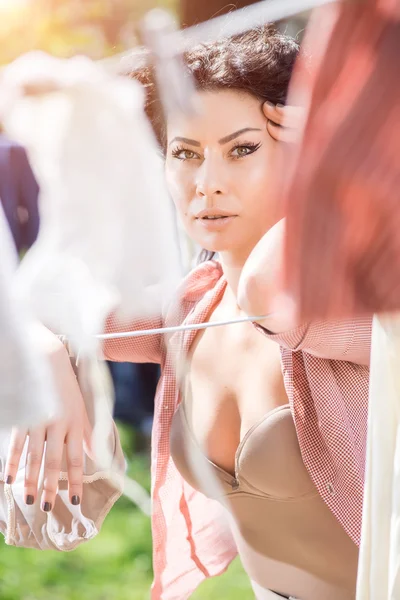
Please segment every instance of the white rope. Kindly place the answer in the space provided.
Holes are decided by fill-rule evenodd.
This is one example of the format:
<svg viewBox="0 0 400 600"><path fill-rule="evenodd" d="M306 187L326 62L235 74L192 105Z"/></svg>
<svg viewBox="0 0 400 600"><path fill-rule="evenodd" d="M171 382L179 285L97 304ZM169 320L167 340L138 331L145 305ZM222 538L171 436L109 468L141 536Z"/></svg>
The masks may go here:
<svg viewBox="0 0 400 600"><path fill-rule="evenodd" d="M128 332L111 333L103 334L98 334L96 338L105 340L108 339L116 339L145 336L158 334L173 333L182 331L199 330L206 329L212 327L216 327L240 323L251 322L257 322L267 318L271 315L266 315L264 316L253 316L230 320L212 322L196 324L190 324L177 326L156 328L151 329L139 330Z"/></svg>
<svg viewBox="0 0 400 600"><path fill-rule="evenodd" d="M216 41L222 37L230 37L261 26L267 23L286 19L300 13L328 3L332 3L333 0L265 0L225 15L220 16L200 24L181 31L173 35L180 39L180 52L183 49L189 49L195 43ZM179 44L178 38L176 43Z"/></svg>

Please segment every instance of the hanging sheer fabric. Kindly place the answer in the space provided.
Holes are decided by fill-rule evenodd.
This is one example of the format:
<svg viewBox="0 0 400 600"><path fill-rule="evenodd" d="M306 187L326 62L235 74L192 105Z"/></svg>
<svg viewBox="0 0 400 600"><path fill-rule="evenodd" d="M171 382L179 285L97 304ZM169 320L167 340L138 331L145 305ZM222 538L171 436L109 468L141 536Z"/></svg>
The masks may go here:
<svg viewBox="0 0 400 600"><path fill-rule="evenodd" d="M366 478L367 483L365 491L363 518L362 540L359 563L357 599L362 600L398 600L400 596L400 375L400 318L398 314L390 317L375 317L373 324L369 405L369 426L367 447Z"/></svg>
<svg viewBox="0 0 400 600"><path fill-rule="evenodd" d="M158 315L181 276L180 259L171 204L164 185L162 160L143 110L144 93L136 82L108 75L102 67L85 58L58 60L41 53L33 53L23 57L2 71L0 113L6 132L26 147L41 189L40 208L41 223L38 239L14 275L16 302L28 301L31 313L51 329L67 337L73 360L79 352L78 375L93 433L94 461L85 456L83 501L80 507L72 507L68 498L65 461L60 475L59 492L52 514L44 516L38 504L29 508L24 501L24 455L14 486L2 485L0 496L0 529L9 544L46 549L70 550L97 534L108 511L123 491L148 514L149 508L148 496L136 482L124 477L125 464L111 410L112 391L105 365L98 361L98 341L95 335L103 330L106 317L112 312L120 320ZM19 380L9 384L28 418L32 411L26 410L27 396L37 415L49 410L50 403L29 381L21 379L21 362L18 356L12 372ZM0 439L0 462L5 464L9 439L6 432ZM0 320L3 329L11 323L6 314ZM20 424L13 413L6 425ZM38 377L40 370L36 365L32 373ZM11 330L3 342L16 335ZM10 303L4 302L4 312Z"/></svg>
<svg viewBox="0 0 400 600"><path fill-rule="evenodd" d="M40 345L40 328L34 320L22 299L17 298L14 292L14 279L17 266L17 259L11 235L0 203L0 378L1 384L0 407L0 429L6 429L14 425L31 426L47 421L56 415L58 403L57 395L51 377L51 373ZM2 473L5 465L1 463L0 468Z"/></svg>
<svg viewBox="0 0 400 600"><path fill-rule="evenodd" d="M115 473L109 472L109 465L115 463L112 448L119 450L118 440L112 445L103 444L105 439L117 439L109 410L112 393L105 366L97 360L98 342L96 335L104 329L106 317L112 312L117 322L159 316L181 278L181 265L173 210L164 184L163 163L149 123L144 115L144 92L136 82L108 74L102 67L85 58L59 60L40 53L33 53L20 58L2 72L0 113L7 132L26 147L41 188L40 207L41 224L38 240L23 260L16 277L18 295L29 299L31 309L37 318L53 330L66 336L74 354L80 354L79 373L86 404L92 406L96 468L107 472L112 486L121 489L121 461L117 461ZM125 493L148 513L148 497L136 483L126 478Z"/></svg>
<svg viewBox="0 0 400 600"><path fill-rule="evenodd" d="M23 261L18 273L19 289L28 298L37 317L56 331L66 334L75 348L84 353L93 352L96 342L94 335L102 331L106 317L113 309L122 319L159 314L181 276L180 258L171 203L164 185L162 160L143 110L144 94L136 82L107 75L104 69L84 57L61 61L39 52L22 57L4 70L2 81L2 104L0 109L6 130L27 148L41 188L40 206L41 224L38 240Z"/></svg>

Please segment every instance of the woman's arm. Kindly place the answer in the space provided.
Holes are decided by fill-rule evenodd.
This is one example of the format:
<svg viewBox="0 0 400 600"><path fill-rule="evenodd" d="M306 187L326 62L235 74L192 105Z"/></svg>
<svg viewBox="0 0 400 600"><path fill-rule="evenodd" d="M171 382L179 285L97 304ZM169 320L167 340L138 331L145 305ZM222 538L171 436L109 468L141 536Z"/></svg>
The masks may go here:
<svg viewBox="0 0 400 600"><path fill-rule="evenodd" d="M70 502L74 505L80 504L83 491L83 449L90 453L91 429L84 401L67 350L57 336L40 324L37 325L37 340L39 348L49 363L60 402L60 415L52 421L30 429L14 428L8 453L5 475L6 481L11 484L15 480L25 443L28 437L27 460L25 470L25 502L29 505L40 500L42 509L46 512L51 511L55 502L64 449L66 450ZM117 340L108 340L104 342L103 351L107 359L117 361L146 362L161 362L161 351L162 345L161 334ZM117 324L114 317L110 316L107 321L106 332L131 331L141 329L157 328L162 326L162 318L142 319L125 325ZM39 477L44 458L44 473L43 492L41 498L37 498Z"/></svg>
<svg viewBox="0 0 400 600"><path fill-rule="evenodd" d="M238 287L238 304L249 315L264 315L268 318L263 319L260 324L267 329L276 333L292 329L298 325L293 307L281 293L282 285L283 259L283 247L285 231L285 221L281 220L265 234L252 251L243 268Z"/></svg>
<svg viewBox="0 0 400 600"><path fill-rule="evenodd" d="M322 358L348 361L369 366L372 320L372 316L338 321L317 321L309 323L300 323L296 321L294 306L287 297L280 293L281 289L283 260L283 246L286 223L282 220L263 237L254 249L244 267L239 284L238 295L239 306L249 315L267 315L257 325L259 330L282 346L289 348L295 351L301 350Z"/></svg>
<svg viewBox="0 0 400 600"><path fill-rule="evenodd" d="M37 501L38 483L43 459L44 457L44 467L43 492L40 500L43 511L48 512L53 508L57 492L64 448L65 445L68 474L69 494L71 504L76 505L80 503L82 497L83 455L84 448L90 453L91 427L79 386L66 349L57 336L38 323L35 338L39 349L49 364L59 401L59 415L51 421L32 428L13 428L5 471L5 481L11 485L16 477L25 443L28 437L25 472L25 502L29 505Z"/></svg>
<svg viewBox="0 0 400 600"><path fill-rule="evenodd" d="M103 341L102 348L103 355L106 360L118 362L153 363L161 363L163 336L159 334L138 337L109 339ZM163 321L161 317L147 318L137 319L133 321L122 323L116 320L115 315L110 315L106 323L105 334L143 330L156 329L163 327Z"/></svg>
<svg viewBox="0 0 400 600"><path fill-rule="evenodd" d="M301 325L293 329L278 333L273 333L260 324L256 324L257 329L271 339L275 341L280 345L295 351L300 350L321 358L347 361L358 364L369 366L370 360L372 321L372 316L354 319L333 321L317 321Z"/></svg>

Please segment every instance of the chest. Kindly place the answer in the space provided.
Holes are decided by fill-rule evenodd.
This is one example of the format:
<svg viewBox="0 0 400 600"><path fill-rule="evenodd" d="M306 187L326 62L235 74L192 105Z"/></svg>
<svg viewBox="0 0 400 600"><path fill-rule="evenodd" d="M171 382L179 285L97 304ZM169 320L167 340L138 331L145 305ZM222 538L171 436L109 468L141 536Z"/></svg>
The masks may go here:
<svg viewBox="0 0 400 600"><path fill-rule="evenodd" d="M228 326L207 329L197 335L191 347L185 390L185 411L188 418L190 427L196 439L202 446L211 460L229 471L233 471L236 450L240 442L250 428L276 407L287 403L287 398L283 382L279 346L258 332L251 323L241 323ZM210 318L210 321L222 319L217 310Z"/></svg>
<svg viewBox="0 0 400 600"><path fill-rule="evenodd" d="M280 349L277 343L271 341L254 328L250 322L220 327L210 328L199 333L193 342L190 353L190 378L193 387L197 388L205 386L222 395L227 394L235 398L238 404L243 396L248 396L249 391L257 393L280 384L282 379L280 359Z"/></svg>

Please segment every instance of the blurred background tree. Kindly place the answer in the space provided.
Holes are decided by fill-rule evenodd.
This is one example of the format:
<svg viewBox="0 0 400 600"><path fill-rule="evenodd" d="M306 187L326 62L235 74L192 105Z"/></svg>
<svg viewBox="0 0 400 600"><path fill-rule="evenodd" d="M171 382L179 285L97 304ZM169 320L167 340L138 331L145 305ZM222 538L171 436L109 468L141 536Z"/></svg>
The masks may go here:
<svg viewBox="0 0 400 600"><path fill-rule="evenodd" d="M33 49L40 49L60 57L66 57L76 54L82 53L94 58L100 58L120 52L134 46L136 41L138 23L146 11L158 6L170 9L175 12L178 4L177 0L7 0L0 0L0 65L9 62L21 54Z"/></svg>

